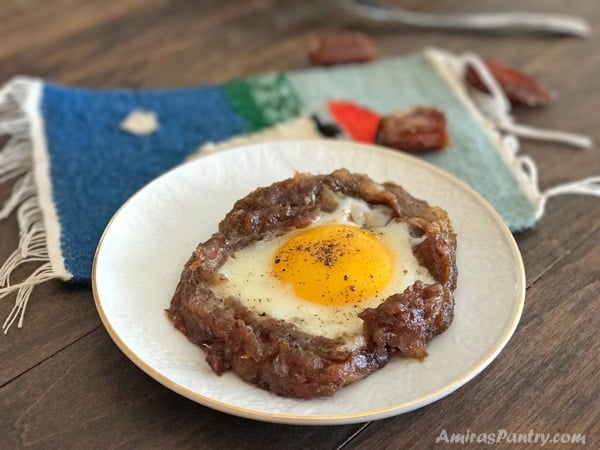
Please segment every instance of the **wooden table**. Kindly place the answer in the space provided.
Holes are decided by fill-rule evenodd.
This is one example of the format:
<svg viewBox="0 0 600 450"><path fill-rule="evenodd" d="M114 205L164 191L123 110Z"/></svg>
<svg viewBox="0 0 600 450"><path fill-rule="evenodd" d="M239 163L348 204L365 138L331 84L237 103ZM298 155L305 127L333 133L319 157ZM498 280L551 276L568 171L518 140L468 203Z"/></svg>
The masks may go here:
<svg viewBox="0 0 600 450"><path fill-rule="evenodd" d="M600 201L589 197L565 196L550 200L545 216L534 229L515 235L525 262L527 277L526 304L520 326L504 351L482 374L450 396L414 412L371 423L325 427L277 425L242 419L205 408L169 391L141 371L118 350L99 321L89 286L51 282L34 289L23 330L14 328L0 340L0 448L181 448L294 449L431 448L443 429L450 433L488 433L503 429L513 433L585 433L588 448L600 447L600 384L598 316L600 312ZM62 82L97 87L181 86L221 81L267 69L293 69L307 66L306 49L311 39L326 31L362 27L333 12L331 3L318 1L153 1L15 0L0 3L0 81L18 74L36 75ZM368 28L386 55L398 54L434 44L456 51L475 51L525 69L557 93L552 106L537 110L519 110L517 116L523 123L584 133L600 144L599 109L600 50L597 31L600 26L600 5L594 0L573 2L513 0L495 3L504 10L527 8L587 16L595 30L588 39L524 35L450 33L399 28ZM538 162L541 188L600 173L598 149L579 151L556 145L525 143L522 150ZM0 260L4 260L17 245L17 227L14 215L0 223ZM402 3L417 9L448 11L467 8L460 0L431 1L426 6L415 0ZM6 299L0 303L0 317L5 318L13 301ZM11 185L0 186L0 199L7 196Z"/></svg>

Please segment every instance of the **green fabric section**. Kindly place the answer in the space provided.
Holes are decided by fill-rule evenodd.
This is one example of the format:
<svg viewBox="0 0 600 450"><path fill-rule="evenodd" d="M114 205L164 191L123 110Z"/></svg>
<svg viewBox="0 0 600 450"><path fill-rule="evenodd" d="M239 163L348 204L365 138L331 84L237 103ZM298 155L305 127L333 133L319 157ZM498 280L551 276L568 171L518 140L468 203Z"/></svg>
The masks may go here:
<svg viewBox="0 0 600 450"><path fill-rule="evenodd" d="M243 117L249 125L251 131L256 131L275 124L297 117L301 111L301 105L286 75L282 73L269 73L250 77L237 79L225 84L223 87L226 94L229 98L235 111Z"/></svg>
<svg viewBox="0 0 600 450"><path fill-rule="evenodd" d="M351 100L368 107L382 114L388 114L410 106L431 105L445 112L452 142L450 146L441 152L422 155L423 159L450 172L469 184L493 205L513 231L531 227L535 222L535 208L521 189L517 180L480 124L470 113L424 54L419 53L407 56L388 59L369 64L319 68L288 73L288 77L303 105L303 113L308 114L325 110L328 100Z"/></svg>

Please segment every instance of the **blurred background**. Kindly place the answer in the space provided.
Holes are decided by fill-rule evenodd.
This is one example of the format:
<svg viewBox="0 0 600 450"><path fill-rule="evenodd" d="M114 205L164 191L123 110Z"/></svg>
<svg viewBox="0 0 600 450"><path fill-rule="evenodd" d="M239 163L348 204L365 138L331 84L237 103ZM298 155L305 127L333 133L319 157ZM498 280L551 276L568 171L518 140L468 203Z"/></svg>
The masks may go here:
<svg viewBox="0 0 600 450"><path fill-rule="evenodd" d="M344 13L339 1L304 0L34 0L3 0L0 4L0 79L5 80L18 73L22 73L52 78L62 82L107 87L123 85L130 87L142 86L183 85L217 82L263 70L303 68L307 65L307 47L321 33L343 29L364 30L374 37L384 54L397 54L432 45L458 51L471 50L492 57L498 43L510 48L503 51L503 58L515 66L533 71L549 59L564 61L574 58L571 48L577 45L578 55L591 51L596 34L585 40L543 35L490 33L420 29L399 25L373 24ZM503 1L443 0L422 1L416 0L386 1L413 11L443 13L522 11L565 13L587 17L597 14L594 0L571 2L560 0ZM545 80L552 86L552 77L562 77L560 73L548 73ZM577 95L577 89L569 83L573 90L563 95ZM578 58L573 63L586 64L586 59Z"/></svg>

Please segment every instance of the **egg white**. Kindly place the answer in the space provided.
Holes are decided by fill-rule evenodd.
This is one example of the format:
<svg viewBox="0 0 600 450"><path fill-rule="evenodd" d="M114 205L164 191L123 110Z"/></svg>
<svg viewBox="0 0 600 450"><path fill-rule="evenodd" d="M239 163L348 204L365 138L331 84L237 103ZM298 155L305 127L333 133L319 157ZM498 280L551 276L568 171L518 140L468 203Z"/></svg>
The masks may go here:
<svg viewBox="0 0 600 450"><path fill-rule="evenodd" d="M259 241L237 252L220 268L219 273L225 276L227 281L213 288L216 295L222 297L233 296L237 298L247 307L255 312L292 323L309 334L323 336L328 338L362 336L362 321L357 314L366 308L374 308L392 294L401 292L418 280L428 283L435 282L428 269L420 265L412 250L421 240L410 237L406 223L391 221L387 211L381 207L372 207L362 200L349 197L338 196L338 206L334 211L322 214L310 227L334 223L353 226L361 226L380 236L381 242L392 252L395 263L391 281L377 294L358 303L346 306L331 306L310 302L295 295L292 286L281 281L273 275L271 261L278 248L291 237L303 230L298 230L270 240Z"/></svg>

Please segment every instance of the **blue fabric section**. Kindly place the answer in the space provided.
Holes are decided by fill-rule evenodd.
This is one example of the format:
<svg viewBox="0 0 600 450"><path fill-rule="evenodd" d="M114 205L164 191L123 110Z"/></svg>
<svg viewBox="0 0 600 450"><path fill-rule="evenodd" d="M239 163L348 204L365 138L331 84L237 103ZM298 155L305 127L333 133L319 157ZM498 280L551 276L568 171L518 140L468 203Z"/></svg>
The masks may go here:
<svg viewBox="0 0 600 450"><path fill-rule="evenodd" d="M445 112L451 138L451 145L441 152L419 155L424 159L444 169L462 179L487 199L501 215L507 225L514 231L532 226L536 221L535 208L521 188L514 174L490 139L484 128L471 114L423 53L392 58L369 64L342 66L323 69L304 70L287 74L304 106L304 113L323 112L329 100L350 100L370 108L382 115L389 114L411 106L431 105Z"/></svg>
<svg viewBox="0 0 600 450"><path fill-rule="evenodd" d="M219 141L244 132L248 129L247 123L233 111L228 99L218 85L187 89L144 91L97 91L69 88L45 83L41 105L44 118L52 184L52 193L61 227L61 245L66 267L76 280L89 280L95 248L108 221L125 200L152 179L179 163L201 145L210 141ZM158 117L159 129L147 136L137 136L119 129L123 119L135 110L153 111Z"/></svg>

